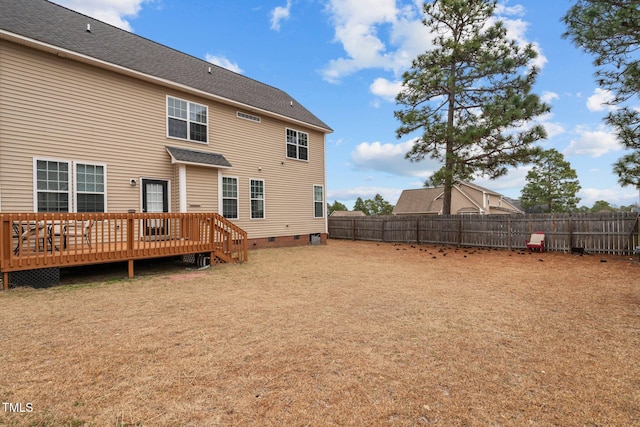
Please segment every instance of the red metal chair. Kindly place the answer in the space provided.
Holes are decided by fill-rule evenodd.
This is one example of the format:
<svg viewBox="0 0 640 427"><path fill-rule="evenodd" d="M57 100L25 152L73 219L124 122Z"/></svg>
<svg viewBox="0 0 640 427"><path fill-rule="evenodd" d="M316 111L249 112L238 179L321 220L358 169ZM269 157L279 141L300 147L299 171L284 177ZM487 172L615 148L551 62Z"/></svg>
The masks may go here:
<svg viewBox="0 0 640 427"><path fill-rule="evenodd" d="M544 251L545 232L536 232L531 235L530 239L526 241L526 246L530 251L535 248L542 252Z"/></svg>

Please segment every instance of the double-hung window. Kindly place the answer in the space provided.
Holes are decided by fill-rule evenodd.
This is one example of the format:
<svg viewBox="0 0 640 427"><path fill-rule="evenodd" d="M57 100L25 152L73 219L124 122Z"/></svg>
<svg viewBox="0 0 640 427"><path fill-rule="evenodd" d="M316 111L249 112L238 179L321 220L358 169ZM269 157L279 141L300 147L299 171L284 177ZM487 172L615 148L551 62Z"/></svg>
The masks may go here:
<svg viewBox="0 0 640 427"><path fill-rule="evenodd" d="M314 212L314 218L324 218L324 191L323 186L319 185L314 185L313 188Z"/></svg>
<svg viewBox="0 0 640 427"><path fill-rule="evenodd" d="M76 189L76 212L105 212L105 166L101 165L75 163Z"/></svg>
<svg viewBox="0 0 640 427"><path fill-rule="evenodd" d="M265 191L264 180L260 180L252 179L250 182L250 197L251 219L261 219L265 218L264 195Z"/></svg>
<svg viewBox="0 0 640 427"><path fill-rule="evenodd" d="M308 134L303 132L298 131L291 129L286 129L286 145L287 157L289 158L308 161Z"/></svg>
<svg viewBox="0 0 640 427"><path fill-rule="evenodd" d="M222 212L224 217L228 219L238 219L239 215L238 202L239 202L238 193L238 178L232 177L222 177Z"/></svg>
<svg viewBox="0 0 640 427"><path fill-rule="evenodd" d="M184 139L192 141L206 143L208 140L207 136L208 132L208 107L203 105L172 97L167 96L167 133L169 137Z"/></svg>
<svg viewBox="0 0 640 427"><path fill-rule="evenodd" d="M70 165L68 162L60 161L35 160L36 172L36 212L69 212L70 208L70 195L71 191L70 178Z"/></svg>
<svg viewBox="0 0 640 427"><path fill-rule="evenodd" d="M35 167L35 203L37 212L106 212L106 165L71 161L38 159L34 161Z"/></svg>

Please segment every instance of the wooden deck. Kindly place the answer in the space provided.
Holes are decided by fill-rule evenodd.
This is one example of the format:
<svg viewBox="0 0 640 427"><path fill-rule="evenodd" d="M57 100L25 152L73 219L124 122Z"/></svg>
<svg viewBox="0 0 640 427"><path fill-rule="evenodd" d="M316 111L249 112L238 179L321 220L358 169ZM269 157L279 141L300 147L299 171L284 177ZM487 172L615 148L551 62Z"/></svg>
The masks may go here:
<svg viewBox="0 0 640 427"><path fill-rule="evenodd" d="M6 291L9 285L8 274L16 271L128 261L128 277L134 276L134 260L139 259L174 256L189 254L206 254L212 261L216 259L225 262L245 262L248 258L247 233L217 213L185 213L181 214L163 213L55 213L0 213L0 270L3 274L3 287Z"/></svg>

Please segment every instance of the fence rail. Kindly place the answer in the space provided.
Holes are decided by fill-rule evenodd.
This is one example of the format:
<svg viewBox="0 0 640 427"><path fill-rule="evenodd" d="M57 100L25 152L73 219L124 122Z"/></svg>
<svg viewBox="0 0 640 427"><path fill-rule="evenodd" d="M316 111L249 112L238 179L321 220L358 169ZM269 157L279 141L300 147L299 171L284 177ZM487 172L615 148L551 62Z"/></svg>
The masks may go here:
<svg viewBox="0 0 640 427"><path fill-rule="evenodd" d="M520 215L437 215L403 216L337 217L329 217L329 238L342 239L467 246L477 246L510 249L526 249L525 242L533 232L540 231L545 232L545 249L557 251L569 251L573 248L578 247L590 252L624 255L632 254L638 244L638 214L629 212L606 213L540 214Z"/></svg>

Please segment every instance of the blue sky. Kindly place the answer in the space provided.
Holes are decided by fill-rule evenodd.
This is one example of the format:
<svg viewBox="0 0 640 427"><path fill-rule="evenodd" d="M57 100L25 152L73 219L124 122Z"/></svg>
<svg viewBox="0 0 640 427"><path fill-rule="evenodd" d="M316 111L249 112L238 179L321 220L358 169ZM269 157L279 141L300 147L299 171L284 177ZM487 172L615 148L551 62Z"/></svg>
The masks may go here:
<svg viewBox="0 0 640 427"><path fill-rule="evenodd" d="M393 99L398 90L402 72L409 67L412 59L429 48L430 33L422 24L421 1L403 0L189 0L54 0L59 4L286 91L335 130L326 139L327 201L338 200L351 209L356 198L372 198L377 192L394 205L403 189L418 188L440 165L429 160L413 164L403 158L412 145L412 136L396 139L395 132L399 124L392 114L398 108ZM537 143L544 149L554 148L561 152L577 172L581 187L579 204L591 207L596 200L605 200L617 206L638 203L638 191L630 187L620 187L611 165L626 152L602 121L610 107L604 104L611 95L598 88L593 77L592 58L561 37L566 28L560 19L574 2L567 0L508 0L499 3L497 17L505 22L510 37L522 43L532 42L540 54L536 62L542 68L534 90L552 107L551 113L538 119L547 129L548 139ZM510 170L508 175L497 180L478 179L473 182L517 199L531 164Z"/></svg>

